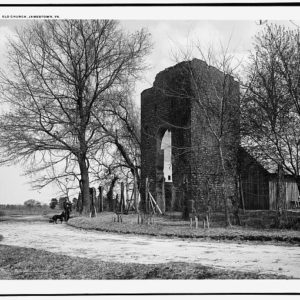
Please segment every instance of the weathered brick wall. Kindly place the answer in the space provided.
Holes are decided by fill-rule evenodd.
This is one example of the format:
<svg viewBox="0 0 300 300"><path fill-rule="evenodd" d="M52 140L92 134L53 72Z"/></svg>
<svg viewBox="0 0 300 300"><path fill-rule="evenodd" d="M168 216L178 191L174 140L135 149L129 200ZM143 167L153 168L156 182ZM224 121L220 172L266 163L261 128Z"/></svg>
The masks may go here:
<svg viewBox="0 0 300 300"><path fill-rule="evenodd" d="M189 86L187 81L188 75L180 68L169 68L157 75L153 87L144 91L141 96L141 125L142 129L141 136L141 163L142 167L141 172L141 177L142 199L144 199L144 190L145 178L148 177L150 181L150 190L152 194L158 200L160 208L163 206L158 192L156 183L159 179L160 174L157 171L158 155L162 137L167 129L172 131L172 158L173 184L176 196L176 200L173 207L180 210L182 206L182 178L189 175L189 161L190 163L189 152L185 150L190 148L190 103L187 98L182 96L187 93Z"/></svg>
<svg viewBox="0 0 300 300"><path fill-rule="evenodd" d="M237 152L240 141L239 122L240 115L239 102L239 87L238 83L234 81L232 77L224 77L223 73L201 61L193 60L190 67L192 75L193 98L192 103L191 125L192 131L192 161L193 161L191 173L191 197L195 202L196 210L201 211L206 210L207 202L210 201L211 207L214 211L223 209L224 205L224 197L222 185L222 166L219 147L217 138L222 137L222 144L221 148L223 157L225 162L226 172L225 183L227 191L230 196L234 194L235 188L235 179L237 164ZM224 105L222 110L222 100Z"/></svg>
<svg viewBox="0 0 300 300"><path fill-rule="evenodd" d="M183 211L186 204L183 199L184 181L188 181L188 198L194 200L196 208L203 210L205 205L208 181L214 185L213 198L213 209L221 209L223 205L222 192L220 185L221 164L216 140L209 126L203 104L207 100L215 110L207 109L212 115L209 119L214 130L218 130L219 122L216 113L220 105L220 97L223 93L223 74L214 68L210 68L203 62L199 60L192 61L180 63L159 73L156 78L152 88L146 90L142 93L141 106L141 118L142 132L141 136L142 146L141 152L142 166L141 174L142 182L142 200L144 196L144 185L146 176L150 179L150 190L152 194L159 198L156 185L159 176L156 165L158 148L165 129L170 129L172 133L172 158L173 180L173 194L176 198L173 204L173 209ZM226 82L226 95L224 121L223 153L226 158L226 184L233 189L234 177L236 166L237 151L239 143L239 86L230 76Z"/></svg>

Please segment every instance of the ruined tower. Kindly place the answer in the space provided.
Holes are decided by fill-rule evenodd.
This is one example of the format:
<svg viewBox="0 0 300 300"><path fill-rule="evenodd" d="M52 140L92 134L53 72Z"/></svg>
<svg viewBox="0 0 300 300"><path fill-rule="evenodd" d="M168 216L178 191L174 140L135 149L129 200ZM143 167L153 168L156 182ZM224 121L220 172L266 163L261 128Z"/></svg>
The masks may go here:
<svg viewBox="0 0 300 300"><path fill-rule="evenodd" d="M239 85L233 78L197 59L180 63L157 74L153 86L149 89L143 91L141 95L141 170L142 204L145 197L144 189L146 177L148 178L150 191L163 211L172 210L187 212L191 210L189 202L193 202L197 213L206 210L208 200L214 210L221 210L223 206L223 198L220 178L223 173L219 148L221 142L223 160L226 166L226 184L230 193L234 193L234 181L236 173L236 162L239 143ZM161 144L164 135L167 131L171 132L171 152L172 176L168 176L170 180L164 176L165 151ZM216 138L222 136L221 141Z"/></svg>

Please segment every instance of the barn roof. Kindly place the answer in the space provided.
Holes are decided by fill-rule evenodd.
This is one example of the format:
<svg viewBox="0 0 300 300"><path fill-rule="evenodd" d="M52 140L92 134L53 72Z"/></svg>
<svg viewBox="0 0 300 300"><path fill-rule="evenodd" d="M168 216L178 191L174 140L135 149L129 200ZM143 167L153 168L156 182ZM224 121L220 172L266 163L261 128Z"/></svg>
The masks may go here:
<svg viewBox="0 0 300 300"><path fill-rule="evenodd" d="M259 159L255 157L247 151L244 147L240 146L239 148L239 152L244 155L247 155L249 159L253 161L254 162L268 173L268 175L272 177L277 176L277 172L278 168L277 164L273 161L265 159ZM287 177L294 178L294 176L292 174L288 173L284 170L284 176Z"/></svg>

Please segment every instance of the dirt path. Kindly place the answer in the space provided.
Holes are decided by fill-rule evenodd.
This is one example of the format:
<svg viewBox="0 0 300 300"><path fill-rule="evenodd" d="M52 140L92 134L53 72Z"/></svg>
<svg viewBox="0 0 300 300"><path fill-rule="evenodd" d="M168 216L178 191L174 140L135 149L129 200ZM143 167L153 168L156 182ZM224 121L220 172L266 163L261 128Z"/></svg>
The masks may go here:
<svg viewBox="0 0 300 300"><path fill-rule="evenodd" d="M81 230L70 227L65 224L59 224L55 225L41 222L26 223L0 222L0 232L4 237L1 244L35 248L68 255L108 261L131 263L133 262L145 264L171 262L192 262L210 266L243 271L251 271L263 273L273 273L300 278L300 247L296 246L284 246L262 245L197 241L190 240L186 241L176 239L158 238L143 236L123 235Z"/></svg>

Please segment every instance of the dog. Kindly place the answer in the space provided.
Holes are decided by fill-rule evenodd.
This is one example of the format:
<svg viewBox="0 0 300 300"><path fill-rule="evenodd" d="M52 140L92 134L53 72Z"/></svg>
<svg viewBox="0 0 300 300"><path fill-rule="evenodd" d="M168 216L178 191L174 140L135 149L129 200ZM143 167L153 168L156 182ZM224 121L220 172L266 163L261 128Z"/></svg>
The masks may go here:
<svg viewBox="0 0 300 300"><path fill-rule="evenodd" d="M61 222L62 223L65 219L65 212L63 212L59 215L54 215L51 219L50 217L49 223L53 223L57 224L57 220L60 220Z"/></svg>

